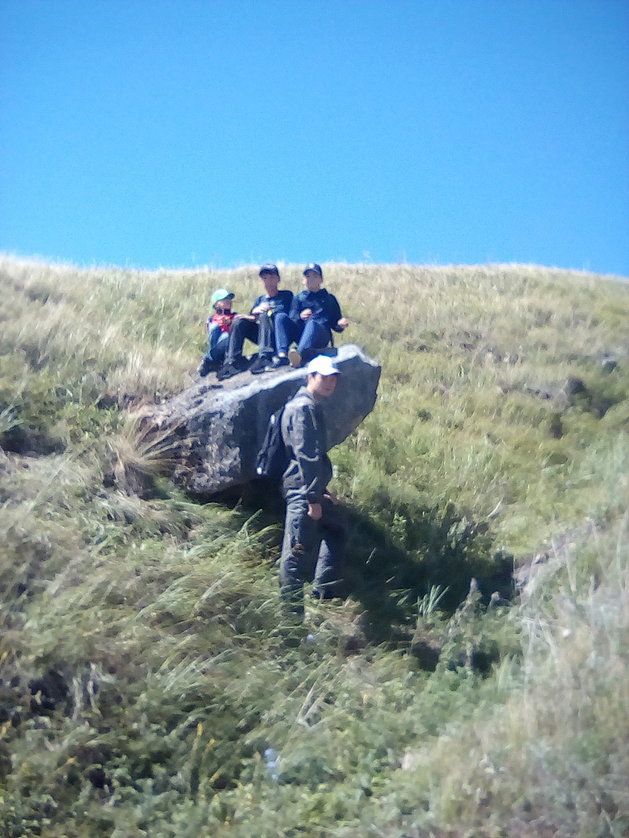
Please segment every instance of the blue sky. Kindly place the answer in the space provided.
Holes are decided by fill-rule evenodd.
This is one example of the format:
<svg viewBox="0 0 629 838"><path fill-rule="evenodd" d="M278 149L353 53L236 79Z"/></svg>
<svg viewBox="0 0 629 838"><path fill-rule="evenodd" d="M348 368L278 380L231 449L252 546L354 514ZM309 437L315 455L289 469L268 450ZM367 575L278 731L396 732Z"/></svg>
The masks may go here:
<svg viewBox="0 0 629 838"><path fill-rule="evenodd" d="M629 4L623 0L433 0L374 2L370 0L205 0L92 0L0 0L0 250L83 264L115 264L142 267L229 266L270 260L439 263L525 262L629 275Z"/></svg>

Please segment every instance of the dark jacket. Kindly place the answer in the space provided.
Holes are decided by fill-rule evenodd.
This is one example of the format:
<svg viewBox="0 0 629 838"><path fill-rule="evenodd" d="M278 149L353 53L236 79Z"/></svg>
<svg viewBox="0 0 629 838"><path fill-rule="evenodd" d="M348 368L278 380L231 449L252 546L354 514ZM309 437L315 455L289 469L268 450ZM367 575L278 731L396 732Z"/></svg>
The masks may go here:
<svg viewBox="0 0 629 838"><path fill-rule="evenodd" d="M305 309L312 309L312 315L313 319L329 329L339 332L344 330L336 324L342 317L340 306L335 296L327 292L325 287L316 292L305 290L298 293L293 300L290 312L290 319L296 323L300 323L300 313Z"/></svg>
<svg viewBox="0 0 629 838"><path fill-rule="evenodd" d="M289 314L293 300L293 294L290 290L278 290L277 296L271 297L265 294L258 296L255 300L251 310L263 303L268 303L274 313L284 313Z"/></svg>
<svg viewBox="0 0 629 838"><path fill-rule="evenodd" d="M290 461L283 476L283 489L285 493L290 490L300 490L310 503L321 503L326 487L332 477L332 466L327 453L327 436L323 412L321 407L305 387L302 387L293 398L286 404L282 418L281 430L284 442L289 449Z"/></svg>

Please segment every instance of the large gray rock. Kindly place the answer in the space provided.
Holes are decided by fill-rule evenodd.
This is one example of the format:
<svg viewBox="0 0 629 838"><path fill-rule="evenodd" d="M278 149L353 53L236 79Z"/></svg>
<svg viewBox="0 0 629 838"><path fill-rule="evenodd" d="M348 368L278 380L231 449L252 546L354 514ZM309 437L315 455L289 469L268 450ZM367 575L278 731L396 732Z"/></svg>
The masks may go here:
<svg viewBox="0 0 629 838"><path fill-rule="evenodd" d="M144 415L142 420L173 443L177 463L174 478L193 494L206 495L248 482L255 477L255 460L265 435L270 415L284 405L306 381L305 370L284 369L255 376L246 372L219 384L213 375ZM323 402L327 423L329 446L333 447L343 441L374 408L381 367L353 344L339 347L335 362L342 372L334 395Z"/></svg>

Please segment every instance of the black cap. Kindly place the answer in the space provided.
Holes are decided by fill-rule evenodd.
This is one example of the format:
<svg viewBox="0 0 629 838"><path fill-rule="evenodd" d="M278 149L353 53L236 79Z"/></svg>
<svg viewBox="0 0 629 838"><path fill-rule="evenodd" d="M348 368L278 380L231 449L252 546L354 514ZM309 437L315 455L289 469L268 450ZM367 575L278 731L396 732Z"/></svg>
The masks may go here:
<svg viewBox="0 0 629 838"><path fill-rule="evenodd" d="M320 265L316 263L308 263L304 269L303 274L305 275L309 272L313 272L317 274L322 278L323 276L322 270Z"/></svg>
<svg viewBox="0 0 629 838"><path fill-rule="evenodd" d="M260 277L265 274L273 274L279 276L279 271L276 265L272 263L266 263L262 265L259 271L259 275Z"/></svg>

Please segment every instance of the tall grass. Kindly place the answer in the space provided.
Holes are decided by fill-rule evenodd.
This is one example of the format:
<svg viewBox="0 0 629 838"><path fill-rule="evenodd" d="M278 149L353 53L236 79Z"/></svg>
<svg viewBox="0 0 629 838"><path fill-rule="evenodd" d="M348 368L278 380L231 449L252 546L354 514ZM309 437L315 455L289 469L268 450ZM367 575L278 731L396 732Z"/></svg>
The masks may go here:
<svg viewBox="0 0 629 838"><path fill-rule="evenodd" d="M307 607L311 644L287 645L275 581L280 525L270 507L203 505L185 497L165 476L173 451L145 436L132 411L190 385L203 345L207 302L214 286L232 287L242 311L258 291L257 270L152 272L47 265L4 257L0 262L0 741L0 823L6 835L509 835L622 835L628 830L627 538L629 375L625 326L629 312L628 287L612 279L527 266L441 267L330 265L325 268L327 286L338 295L353 326L339 340L360 343L384 365L378 405L358 430L333 452L337 487L352 509L348 574L354 591L346 601ZM507 606L492 591L508 596L504 569L544 550L526 597ZM284 285L299 288L299 268L283 270ZM580 378L586 388L576 395L563 387L569 378ZM609 353L618 363L610 372L600 364ZM269 747L279 754L273 768L265 765ZM481 589L465 596L474 575Z"/></svg>

